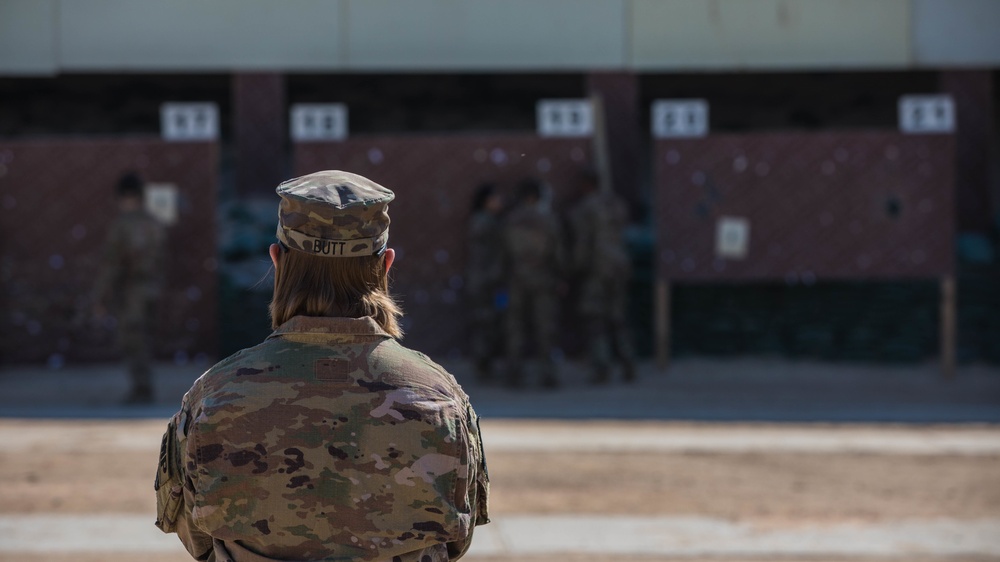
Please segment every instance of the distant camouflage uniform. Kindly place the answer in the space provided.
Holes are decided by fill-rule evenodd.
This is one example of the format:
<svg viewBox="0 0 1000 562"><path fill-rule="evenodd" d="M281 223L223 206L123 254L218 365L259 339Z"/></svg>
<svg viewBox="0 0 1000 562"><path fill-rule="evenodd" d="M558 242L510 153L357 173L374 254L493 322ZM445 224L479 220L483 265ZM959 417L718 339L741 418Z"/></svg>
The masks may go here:
<svg viewBox="0 0 1000 562"><path fill-rule="evenodd" d="M164 227L152 216L142 209L120 213L111 224L103 251L102 262L94 293L95 302L108 304L117 317L119 342L132 383L132 396L152 397L151 359L152 335L156 306L162 290L163 271L162 266L166 239Z"/></svg>
<svg viewBox="0 0 1000 562"><path fill-rule="evenodd" d="M632 380L635 375L634 357L626 322L626 311L630 263L624 240L624 232L628 218L628 211L624 202L611 192L593 191L584 197L571 212L570 220L574 237L574 268L578 274L580 295L577 311L585 321L589 339L590 360L594 373L594 382L603 382L609 379L613 358L617 358L622 363L625 380Z"/></svg>
<svg viewBox="0 0 1000 562"><path fill-rule="evenodd" d="M469 256L466 280L466 289L469 301L469 309L472 315L472 356L482 377L488 376L490 363L495 356L501 339L499 332L500 313L496 300L501 285L503 272L502 263L502 226L498 215L489 211L484 210L476 213L470 218L469 229Z"/></svg>
<svg viewBox="0 0 1000 562"><path fill-rule="evenodd" d="M488 523L488 479L478 417L454 377L421 353L404 348L373 319L294 316L260 344L220 361L193 384L163 436L156 485L159 529L176 533L195 559L241 562L324 560L358 560L416 562L455 560L471 545L474 526ZM393 192L360 177L340 172L321 172L282 184L279 239L291 249L329 256L378 254L384 251L389 220L385 210Z"/></svg>
<svg viewBox="0 0 1000 562"><path fill-rule="evenodd" d="M508 274L508 302L506 322L506 342L510 385L519 386L523 373L523 354L526 340L525 329L529 324L536 352L541 365L542 384L546 386L556 386L558 379L552 353L554 348L558 309L556 295L563 258L559 221L552 212L541 204L529 205L523 204L509 214L504 227L504 257Z"/></svg>

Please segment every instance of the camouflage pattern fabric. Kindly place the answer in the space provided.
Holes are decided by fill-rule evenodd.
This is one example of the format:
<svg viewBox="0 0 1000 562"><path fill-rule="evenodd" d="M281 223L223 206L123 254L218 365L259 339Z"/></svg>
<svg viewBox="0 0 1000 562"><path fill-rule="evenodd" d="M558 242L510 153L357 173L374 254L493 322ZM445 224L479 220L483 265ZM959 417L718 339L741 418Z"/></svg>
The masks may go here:
<svg viewBox="0 0 1000 562"><path fill-rule="evenodd" d="M289 248L326 257L349 257L381 254L386 248L389 224L388 205L395 197L392 191L360 175L336 170L327 170L288 180L277 187L276 191L281 198L278 214L277 238Z"/></svg>
<svg viewBox="0 0 1000 562"><path fill-rule="evenodd" d="M106 240L93 297L95 302L106 303L118 318L118 337L128 371L132 380L133 392L151 392L151 340L155 307L162 291L163 273L162 268L166 236L164 227L146 211L140 209L121 213L112 222Z"/></svg>
<svg viewBox="0 0 1000 562"><path fill-rule="evenodd" d="M559 219L542 204L520 206L512 211L505 222L503 236L503 254L509 283L539 290L553 290L558 281L564 261Z"/></svg>
<svg viewBox="0 0 1000 562"><path fill-rule="evenodd" d="M412 562L455 560L466 552L475 526L488 523L488 477L477 417L467 397L453 377L422 354L401 346L371 319L296 317L281 325L264 343L233 355L207 371L185 395L180 411L171 419L162 443L157 482L158 526L165 532L176 532L193 558L238 561L365 560Z"/></svg>
<svg viewBox="0 0 1000 562"><path fill-rule="evenodd" d="M509 215L504 228L504 257L508 274L508 305L505 325L510 384L517 386L523 369L523 349L527 338L526 329L531 332L542 368L543 383L553 385L556 379L555 367L551 354L554 347L557 318L556 291L564 259L563 255L559 220L543 205L521 205Z"/></svg>
<svg viewBox="0 0 1000 562"><path fill-rule="evenodd" d="M624 233L628 220L628 211L624 202L613 193L594 191L585 196L573 209L570 214L570 222L573 232L574 244L573 253L574 267L580 275L605 278L614 277L627 277L630 272L629 257L625 246Z"/></svg>
<svg viewBox="0 0 1000 562"><path fill-rule="evenodd" d="M518 284L512 284L509 291L505 328L507 355L509 367L508 382L511 386L519 386L524 373L524 348L529 336L532 337L540 367L543 385L550 386L558 384L555 363L552 356L554 350L558 308L555 294L551 291L537 291Z"/></svg>
<svg viewBox="0 0 1000 562"><path fill-rule="evenodd" d="M590 359L597 381L605 380L615 357L624 364L626 380L634 377L634 356L626 324L627 286L630 270L629 257L625 246L624 233L628 218L628 211L625 202L611 192L592 191L582 199L569 215L574 238L573 259L579 282L579 298L577 310L586 325L589 338Z"/></svg>
<svg viewBox="0 0 1000 562"><path fill-rule="evenodd" d="M482 375L486 375L490 361L494 358L501 339L499 333L500 313L496 301L497 292L501 289L503 273L502 258L502 234L501 223L496 214L488 211L480 211L471 217L469 225L469 255L466 279L466 292L468 299L468 307L472 316L472 327L471 340L472 356Z"/></svg>

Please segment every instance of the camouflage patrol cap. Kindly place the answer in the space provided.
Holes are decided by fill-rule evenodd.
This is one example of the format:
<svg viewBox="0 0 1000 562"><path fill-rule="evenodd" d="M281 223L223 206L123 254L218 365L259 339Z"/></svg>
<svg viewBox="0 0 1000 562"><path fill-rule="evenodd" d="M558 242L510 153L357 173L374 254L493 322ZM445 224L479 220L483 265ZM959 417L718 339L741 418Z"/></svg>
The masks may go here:
<svg viewBox="0 0 1000 562"><path fill-rule="evenodd" d="M325 257L350 257L380 255L386 250L390 220L387 211L388 203L395 198L392 191L360 175L336 170L326 170L285 181L276 188L276 193L282 198L279 204L277 237L287 248Z"/></svg>

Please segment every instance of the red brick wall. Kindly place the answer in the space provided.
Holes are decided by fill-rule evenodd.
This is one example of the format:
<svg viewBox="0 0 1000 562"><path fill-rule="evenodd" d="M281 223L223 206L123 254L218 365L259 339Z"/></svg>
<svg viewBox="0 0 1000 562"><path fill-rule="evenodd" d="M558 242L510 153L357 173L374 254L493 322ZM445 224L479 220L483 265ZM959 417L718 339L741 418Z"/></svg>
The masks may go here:
<svg viewBox="0 0 1000 562"><path fill-rule="evenodd" d="M906 279L939 277L954 270L954 138L949 135L905 135L892 132L830 133L721 134L693 140L664 140L656 142L654 193L657 229L657 259L659 276L682 281L786 280L791 282L842 279ZM721 259L715 253L716 223L721 216L745 217L750 223L749 250L745 259Z"/></svg>
<svg viewBox="0 0 1000 562"><path fill-rule="evenodd" d="M178 223L169 228L166 289L161 309L156 350L161 357L215 353L217 345L216 210L217 147L208 143L169 143L156 139L59 140L0 142L0 302L0 350L4 363L71 360L107 360L117 357L112 330L88 321L89 300L106 231L116 211L113 188L122 173L133 169L149 182L176 184L180 194Z"/></svg>

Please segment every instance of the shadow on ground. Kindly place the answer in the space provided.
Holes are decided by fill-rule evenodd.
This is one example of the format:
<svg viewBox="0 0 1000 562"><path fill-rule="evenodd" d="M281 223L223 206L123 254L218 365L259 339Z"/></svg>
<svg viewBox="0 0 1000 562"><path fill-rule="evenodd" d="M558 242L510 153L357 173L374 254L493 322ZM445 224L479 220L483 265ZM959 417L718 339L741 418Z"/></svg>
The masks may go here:
<svg viewBox="0 0 1000 562"><path fill-rule="evenodd" d="M833 364L764 359L686 359L675 362L668 371L659 371L649 362L641 366L639 380L631 385L618 381L602 386L589 385L583 366L572 362L562 365L562 387L556 390L545 390L529 385L517 390L477 382L466 361L444 363L466 389L480 415L489 418L558 419L640 419L710 421L952 423L1000 423L1000 366L964 366L953 380L943 378L936 365L889 365ZM120 406L127 387L126 377L118 365L84 365L50 369L40 366L10 366L0 369L0 417L44 418L165 418L177 410L182 395L207 366L162 364L156 369L157 402L146 406Z"/></svg>

